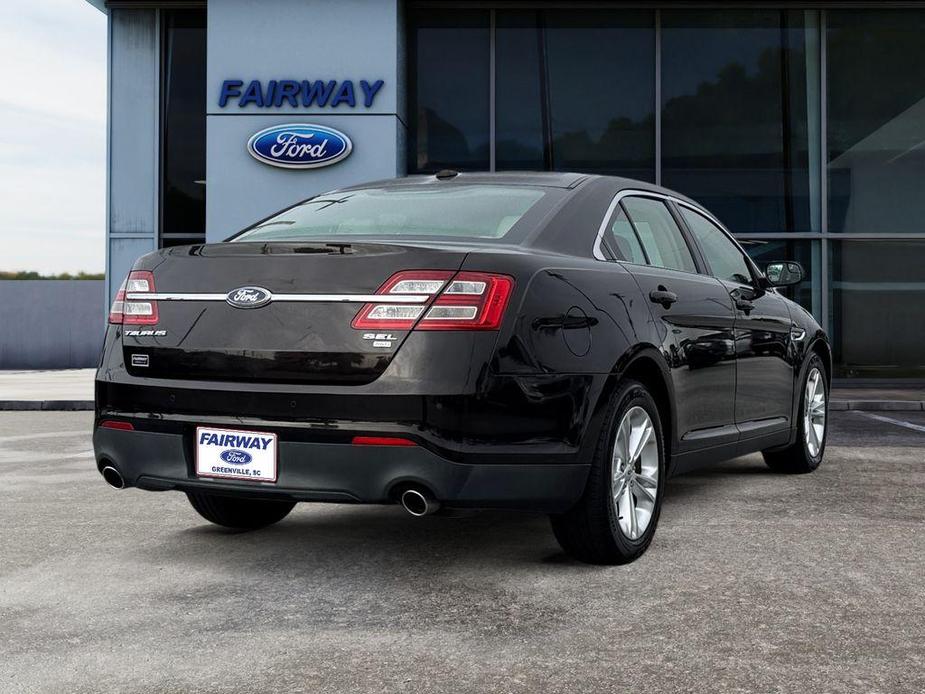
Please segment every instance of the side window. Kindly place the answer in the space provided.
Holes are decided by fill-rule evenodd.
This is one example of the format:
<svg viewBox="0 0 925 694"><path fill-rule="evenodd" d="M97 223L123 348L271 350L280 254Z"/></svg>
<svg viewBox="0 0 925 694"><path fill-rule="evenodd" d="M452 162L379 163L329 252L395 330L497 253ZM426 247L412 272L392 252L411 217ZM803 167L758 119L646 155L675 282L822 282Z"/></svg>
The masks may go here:
<svg viewBox="0 0 925 694"><path fill-rule="evenodd" d="M642 245L650 265L694 273L697 271L693 258L682 233L664 202L652 198L634 197L626 197L622 203Z"/></svg>
<svg viewBox="0 0 925 694"><path fill-rule="evenodd" d="M701 247L703 255L710 267L713 276L721 280L731 281L743 284L752 284L752 278L749 267L744 255L719 227L702 215L684 206L678 205L681 212L691 231Z"/></svg>
<svg viewBox="0 0 925 694"><path fill-rule="evenodd" d="M610 232L606 237L607 243L618 260L642 265L646 264L646 257L634 230L623 209L618 207L610 227Z"/></svg>

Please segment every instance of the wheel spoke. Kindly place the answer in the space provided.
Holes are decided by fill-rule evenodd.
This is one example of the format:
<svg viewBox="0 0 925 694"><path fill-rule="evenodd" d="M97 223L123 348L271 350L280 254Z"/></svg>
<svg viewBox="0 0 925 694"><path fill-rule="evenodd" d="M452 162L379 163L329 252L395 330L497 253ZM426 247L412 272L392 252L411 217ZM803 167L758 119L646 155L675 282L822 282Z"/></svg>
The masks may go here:
<svg viewBox="0 0 925 694"><path fill-rule="evenodd" d="M810 446L810 452L814 455L818 450L820 442L817 434L816 427L809 421L808 432L811 439Z"/></svg>
<svg viewBox="0 0 925 694"><path fill-rule="evenodd" d="M642 453L642 452L652 439L654 429L650 421L647 419L644 424L643 432L639 438L634 454L634 462Z"/></svg>
<svg viewBox="0 0 925 694"><path fill-rule="evenodd" d="M617 446L620 450L620 454L624 465L628 466L631 462L630 449L631 426L627 417L621 423L618 433L617 440Z"/></svg>
<svg viewBox="0 0 925 694"><path fill-rule="evenodd" d="M817 393L811 403L810 408L810 413L813 415L825 415L825 401L824 397L821 393Z"/></svg>
<svg viewBox="0 0 925 694"><path fill-rule="evenodd" d="M824 424L814 424L813 426L815 437L817 444L817 449L821 447L823 439L824 431Z"/></svg>
<svg viewBox="0 0 925 694"><path fill-rule="evenodd" d="M625 475L621 475L619 481L615 483L615 490L613 494L613 499L616 504L619 505L621 497L627 492L628 485L627 480Z"/></svg>
<svg viewBox="0 0 925 694"><path fill-rule="evenodd" d="M629 463L626 452L626 441L623 423L621 422L613 448L612 462L611 466L612 470L612 487L621 482L629 467Z"/></svg>
<svg viewBox="0 0 925 694"><path fill-rule="evenodd" d="M630 539L636 539L638 534L638 520L636 514L636 502L631 490L626 495L627 504L630 524L630 530L629 535Z"/></svg>
<svg viewBox="0 0 925 694"><path fill-rule="evenodd" d="M621 530L628 538L630 535L632 524L631 516L633 515L631 505L631 500L632 496L629 491L625 486L617 501L617 514Z"/></svg>
<svg viewBox="0 0 925 694"><path fill-rule="evenodd" d="M655 503L656 499L655 491L641 484L635 484L633 490L644 496L653 504ZM640 479L637 475L637 481Z"/></svg>

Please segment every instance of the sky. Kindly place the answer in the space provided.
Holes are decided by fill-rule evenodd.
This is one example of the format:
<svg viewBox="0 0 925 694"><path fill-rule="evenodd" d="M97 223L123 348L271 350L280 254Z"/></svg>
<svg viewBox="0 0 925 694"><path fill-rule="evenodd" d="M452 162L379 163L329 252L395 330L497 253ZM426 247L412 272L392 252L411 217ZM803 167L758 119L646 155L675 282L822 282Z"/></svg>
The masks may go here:
<svg viewBox="0 0 925 694"><path fill-rule="evenodd" d="M0 1L0 220L0 270L35 270L45 273L103 272L105 251L106 102L106 16L84 0Z"/></svg>

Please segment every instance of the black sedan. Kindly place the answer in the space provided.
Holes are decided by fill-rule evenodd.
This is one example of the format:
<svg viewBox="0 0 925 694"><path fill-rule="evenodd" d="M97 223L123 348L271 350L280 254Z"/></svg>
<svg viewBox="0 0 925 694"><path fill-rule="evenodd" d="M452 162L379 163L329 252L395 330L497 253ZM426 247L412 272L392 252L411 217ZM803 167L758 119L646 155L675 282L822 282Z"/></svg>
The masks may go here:
<svg viewBox="0 0 925 694"><path fill-rule="evenodd" d="M219 243L160 249L139 259L114 300L96 383L95 455L99 471L113 487L184 491L199 514L223 527L256 528L282 520L298 501L397 503L416 516L447 508L515 508L550 513L554 533L567 553L590 563L624 563L641 555L653 539L667 477L705 463L760 450L773 470L803 474L817 468L824 454L831 364L829 340L811 315L774 288L801 281L801 266L784 260L759 270L713 215L683 195L630 179L562 173L464 174L446 171L337 190L305 200Z"/></svg>

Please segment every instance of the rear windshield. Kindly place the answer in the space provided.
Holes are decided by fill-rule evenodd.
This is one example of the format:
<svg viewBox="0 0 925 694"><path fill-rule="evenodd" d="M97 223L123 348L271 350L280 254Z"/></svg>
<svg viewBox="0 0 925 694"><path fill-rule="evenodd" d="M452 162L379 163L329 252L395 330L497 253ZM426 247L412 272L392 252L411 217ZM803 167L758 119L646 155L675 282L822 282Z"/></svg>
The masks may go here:
<svg viewBox="0 0 925 694"><path fill-rule="evenodd" d="M351 190L321 195L301 203L246 230L232 239L237 242L278 240L287 241L321 237L368 236L501 239L546 193L544 189L518 186L473 185L448 187L437 190L414 188L375 188Z"/></svg>

